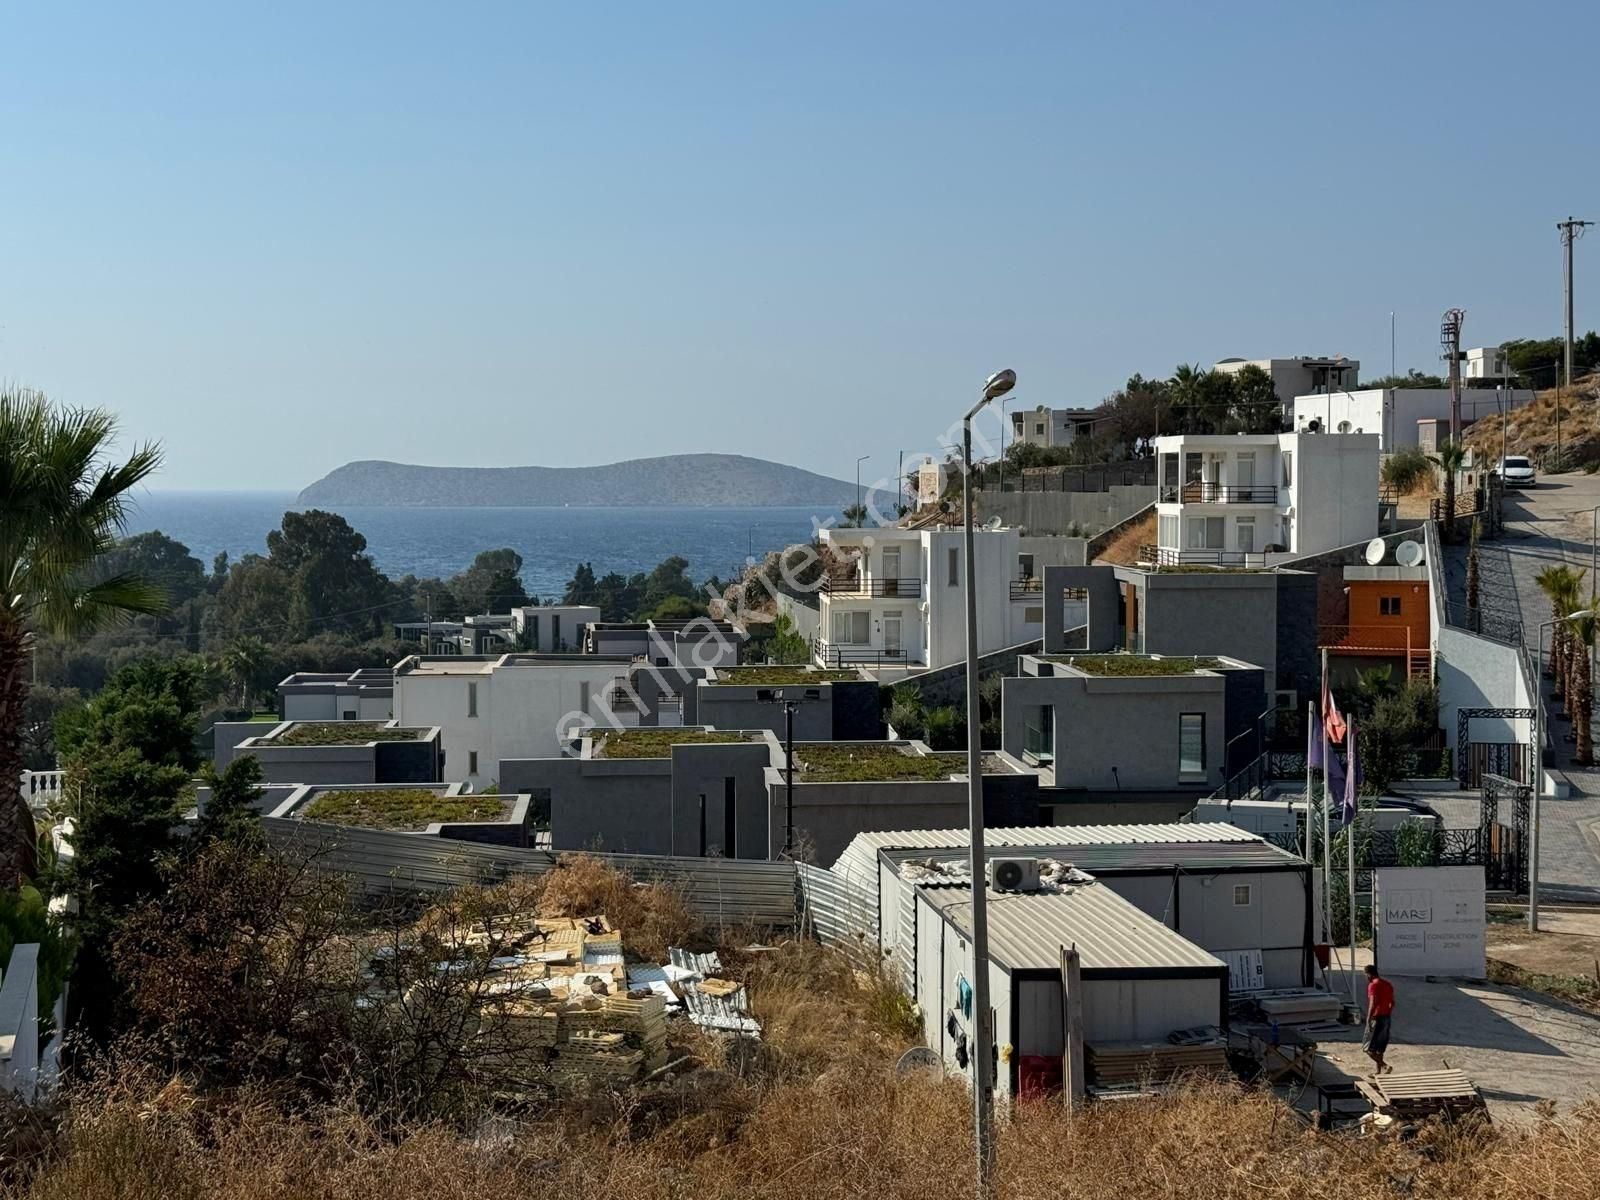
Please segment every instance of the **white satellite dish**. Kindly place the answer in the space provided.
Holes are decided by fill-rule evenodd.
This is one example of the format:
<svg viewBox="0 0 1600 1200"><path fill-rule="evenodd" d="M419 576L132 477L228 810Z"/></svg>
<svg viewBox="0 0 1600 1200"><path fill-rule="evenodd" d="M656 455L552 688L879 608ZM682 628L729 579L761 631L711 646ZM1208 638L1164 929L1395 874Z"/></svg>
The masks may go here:
<svg viewBox="0 0 1600 1200"><path fill-rule="evenodd" d="M1381 538L1374 538L1368 544L1364 553L1366 564L1375 566L1381 564L1387 553L1387 543Z"/></svg>
<svg viewBox="0 0 1600 1200"><path fill-rule="evenodd" d="M1423 564L1425 557L1425 552L1422 545L1414 541L1408 540L1402 542L1396 547L1395 559L1403 567L1416 567Z"/></svg>
<svg viewBox="0 0 1600 1200"><path fill-rule="evenodd" d="M986 521L982 527L984 531L996 531L1003 527L1003 517L997 515Z"/></svg>
<svg viewBox="0 0 1600 1200"><path fill-rule="evenodd" d="M896 1075L901 1078L906 1078L925 1071L937 1072L942 1074L943 1064L938 1053L927 1047L918 1046L910 1049L904 1053L898 1061L895 1068Z"/></svg>

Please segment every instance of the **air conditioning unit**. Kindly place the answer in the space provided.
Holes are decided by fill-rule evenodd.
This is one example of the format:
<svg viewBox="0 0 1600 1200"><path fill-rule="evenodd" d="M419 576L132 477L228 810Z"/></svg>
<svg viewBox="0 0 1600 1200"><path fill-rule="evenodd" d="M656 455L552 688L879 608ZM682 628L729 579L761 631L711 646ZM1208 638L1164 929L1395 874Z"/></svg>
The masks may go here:
<svg viewBox="0 0 1600 1200"><path fill-rule="evenodd" d="M1033 891L1039 888L1039 864L1036 858L994 858L989 863L990 887L996 891Z"/></svg>

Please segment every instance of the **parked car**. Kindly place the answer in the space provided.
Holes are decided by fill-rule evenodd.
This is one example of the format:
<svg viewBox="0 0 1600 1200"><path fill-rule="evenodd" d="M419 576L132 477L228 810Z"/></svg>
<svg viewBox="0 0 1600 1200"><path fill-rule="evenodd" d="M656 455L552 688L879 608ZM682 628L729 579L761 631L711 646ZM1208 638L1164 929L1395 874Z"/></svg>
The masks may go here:
<svg viewBox="0 0 1600 1200"><path fill-rule="evenodd" d="M1535 485L1535 470L1530 459L1524 456L1507 456L1500 460L1497 470L1505 487L1530 487Z"/></svg>

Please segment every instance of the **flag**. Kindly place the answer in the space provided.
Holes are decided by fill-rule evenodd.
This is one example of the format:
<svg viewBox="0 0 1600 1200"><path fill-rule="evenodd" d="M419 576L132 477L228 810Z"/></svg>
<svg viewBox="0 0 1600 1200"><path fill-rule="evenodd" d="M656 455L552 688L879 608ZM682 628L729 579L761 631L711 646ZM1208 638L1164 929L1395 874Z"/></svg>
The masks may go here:
<svg viewBox="0 0 1600 1200"><path fill-rule="evenodd" d="M1322 715L1329 742L1336 745L1343 743L1346 732L1346 724L1345 719L1338 710L1335 699L1324 678L1322 696Z"/></svg>
<svg viewBox="0 0 1600 1200"><path fill-rule="evenodd" d="M1344 759L1336 752L1330 750L1325 768L1325 781L1324 792L1325 802L1330 808L1337 800L1342 804L1342 798L1346 789L1346 773Z"/></svg>
<svg viewBox="0 0 1600 1200"><path fill-rule="evenodd" d="M1308 770L1322 770L1324 766L1322 758L1322 748L1319 724L1314 720L1309 719L1309 704L1308 706L1307 753L1307 764Z"/></svg>
<svg viewBox="0 0 1600 1200"><path fill-rule="evenodd" d="M1348 731L1347 765L1343 805L1341 811L1341 823L1347 827L1354 821L1357 811L1357 793L1360 780L1360 766L1357 754L1357 739L1353 718Z"/></svg>

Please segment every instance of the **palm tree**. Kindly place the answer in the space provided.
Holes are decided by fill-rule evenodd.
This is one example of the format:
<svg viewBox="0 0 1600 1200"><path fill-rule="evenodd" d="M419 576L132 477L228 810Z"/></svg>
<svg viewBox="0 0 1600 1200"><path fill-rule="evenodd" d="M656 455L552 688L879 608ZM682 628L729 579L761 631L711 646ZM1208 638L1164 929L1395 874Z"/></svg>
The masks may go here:
<svg viewBox="0 0 1600 1200"><path fill-rule="evenodd" d="M1535 577L1535 582L1550 601L1553 625L1552 630L1550 665L1556 692L1563 700L1564 707L1570 712L1569 680L1574 634L1572 623L1563 618L1579 608L1585 572L1567 565L1550 565L1540 570Z"/></svg>
<svg viewBox="0 0 1600 1200"><path fill-rule="evenodd" d="M1593 713L1593 683L1590 653L1596 634L1596 620L1591 617L1568 623L1572 628L1569 682L1575 741L1575 761L1581 765L1590 765L1593 761L1593 745L1591 724ZM1591 597L1589 607L1591 612L1600 597Z"/></svg>
<svg viewBox="0 0 1600 1200"><path fill-rule="evenodd" d="M842 527L849 528L860 528L864 525L869 514L867 507L860 504L851 504L842 511Z"/></svg>
<svg viewBox="0 0 1600 1200"><path fill-rule="evenodd" d="M1438 453L1429 457L1442 468L1444 476L1444 540L1453 541L1455 533L1455 499L1458 473L1463 467L1467 452L1460 443L1447 441L1439 446Z"/></svg>
<svg viewBox="0 0 1600 1200"><path fill-rule="evenodd" d="M243 707L252 702L253 696L262 668L268 658L268 648L260 638L252 635L244 635L235 640L223 654L220 665L225 675L238 688L239 706Z"/></svg>
<svg viewBox="0 0 1600 1200"><path fill-rule="evenodd" d="M25 667L37 629L76 637L137 613L162 612L166 601L160 590L129 575L96 576L95 562L112 548L125 526L129 491L158 468L163 455L156 445L138 445L120 465L106 457L117 430L116 420L104 410L54 408L37 392L0 389L0 593L0 888L34 872L36 851L34 821L17 784L24 764L21 734L28 685Z"/></svg>

